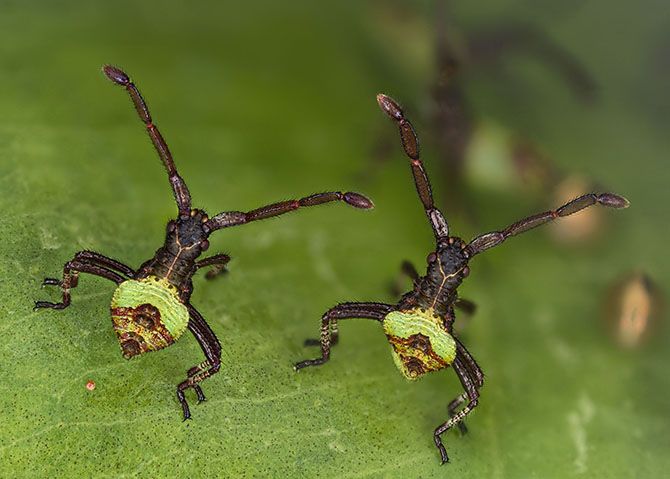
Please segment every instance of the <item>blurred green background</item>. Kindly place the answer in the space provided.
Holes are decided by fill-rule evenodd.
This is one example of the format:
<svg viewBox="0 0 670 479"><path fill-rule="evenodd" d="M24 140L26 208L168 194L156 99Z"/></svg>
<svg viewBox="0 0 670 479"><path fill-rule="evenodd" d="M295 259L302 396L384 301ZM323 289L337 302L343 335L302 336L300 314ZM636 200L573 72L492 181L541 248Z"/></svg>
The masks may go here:
<svg viewBox="0 0 670 479"><path fill-rule="evenodd" d="M506 80L464 65L464 92L480 123L491 130L514 132L535 143L560 171L579 175L632 201L628 211L604 211L598 233L581 242L556 242L550 227L516 238L476 258L460 293L480 307L460 336L487 375L479 406L468 420L468 436L451 431L442 436L452 462L440 467L431 431L446 419L446 405L462 388L450 369L409 384L397 372L380 326L365 320L341 321L341 340L327 366L294 373L291 364L317 354L302 341L318 334L320 314L339 301L395 301L388 289L404 258L422 266L434 243L392 124L378 110L374 97L381 90L402 102L424 142L423 154L437 200L455 233L466 240L557 204L548 192L513 183L491 187L475 173L460 180L464 199L457 209L445 201L453 179L442 177L431 121L436 16L433 2L259 2L120 1L111 2L3 1L0 5L0 221L3 240L0 245L0 459L1 477L423 477L662 477L668 472L670 392L667 315L655 318L652 340L628 352L608 336L601 313L608 289L616 279L643 270L666 292L670 286L668 199L670 40L668 2L487 1L453 5L449 20L462 40L492 25L514 22L531 25L580 60L598 84L598 97L589 105L575 100L563 82L529 56L509 55ZM44 276L56 276L76 251L89 248L137 267L162 244L165 223L176 211L166 177L125 92L104 79L99 66L110 62L128 71L141 89L198 206L213 214L226 210L248 210L272 202L332 189L363 191L375 200L376 210L362 213L340 204L317 208L215 234L210 251L231 253L230 274L209 283L199 275L192 300L223 343L222 371L202 385L209 401L199 406L189 391L193 420L183 423L174 387L203 355L190 334L168 349L129 361L122 360L108 313L113 283L84 275L67 311L32 311L33 300L56 300L58 292L39 288ZM375 160L378 142L391 144L385 161Z"/></svg>

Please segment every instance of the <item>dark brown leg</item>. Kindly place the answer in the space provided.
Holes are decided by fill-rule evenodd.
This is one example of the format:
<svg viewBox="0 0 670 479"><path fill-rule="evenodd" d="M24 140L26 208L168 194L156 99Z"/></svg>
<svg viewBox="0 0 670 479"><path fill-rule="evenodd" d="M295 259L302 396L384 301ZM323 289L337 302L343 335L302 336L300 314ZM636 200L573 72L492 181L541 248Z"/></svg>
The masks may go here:
<svg viewBox="0 0 670 479"><path fill-rule="evenodd" d="M523 233L537 227L561 217L569 216L588 207L599 204L606 207L617 208L625 208L629 206L629 201L618 195L610 193L595 194L591 193L582 196L569 202L555 210L545 212L525 218L511 225L504 230L488 233L480 236L472 240L466 247L464 251L470 258L478 253L502 243L508 237Z"/></svg>
<svg viewBox="0 0 670 479"><path fill-rule="evenodd" d="M458 308L467 314L470 315L474 314L476 310L476 304L468 300L460 298L459 298L455 301L454 306Z"/></svg>
<svg viewBox="0 0 670 479"><path fill-rule="evenodd" d="M474 380L477 389L482 388L484 379L484 375L480 368L474 359L469 352L461 342L456 338L454 338L456 343L457 354L461 358L462 362L468 370L470 377Z"/></svg>
<svg viewBox="0 0 670 479"><path fill-rule="evenodd" d="M415 280L419 279L419 275L416 269L413 264L409 261L408 260L404 260L401 265L401 270L405 275L409 276L412 280Z"/></svg>
<svg viewBox="0 0 670 479"><path fill-rule="evenodd" d="M119 272L128 277L132 277L136 274L134 270L126 265L114 259L107 257L95 252L84 250L86 251L81 251L75 254L73 260L78 260L104 267L113 271Z"/></svg>
<svg viewBox="0 0 670 479"><path fill-rule="evenodd" d="M40 301L36 301L34 309L42 308L63 309L69 306L71 301L70 290L78 285L79 273L88 273L103 277L119 284L127 279L108 268L116 269L128 275L132 275L133 271L128 267L114 260L92 252L85 251L77 253L73 259L65 264L63 271L63 279L60 281L54 278L46 278L42 286L53 285L61 286L62 292L62 302L58 303Z"/></svg>
<svg viewBox="0 0 670 479"><path fill-rule="evenodd" d="M467 393L462 393L449 403L447 408L449 417L452 418L454 417L459 406L461 406L467 399ZM463 421L456 423L462 435L466 435L468 431L464 422Z"/></svg>
<svg viewBox="0 0 670 479"><path fill-rule="evenodd" d="M206 273L205 276L208 279L212 279L222 273L226 271L225 266L231 259L229 255L225 254L218 254L211 257L205 258L197 262L196 263L196 268L198 269L209 266L213 266L213 268Z"/></svg>
<svg viewBox="0 0 670 479"><path fill-rule="evenodd" d="M170 152L166 143L156 126L153 124L152 119L147 106L134 83L130 79L126 73L119 69L109 65L103 66L103 71L108 78L113 82L126 88L142 121L146 126L147 131L156 150L168 173L170 183L176 200L180 215L189 215L191 208L191 199L189 191L184 181L178 174Z"/></svg>
<svg viewBox="0 0 670 479"><path fill-rule="evenodd" d="M211 366L210 362L207 360L188 370L187 375L187 379L197 375L207 369ZM195 384L193 387L197 395L198 399L198 403L205 401L207 400L199 385Z"/></svg>
<svg viewBox="0 0 670 479"><path fill-rule="evenodd" d="M189 305L190 321L189 319L188 328L193 334L200 345L207 360L190 369L187 373L187 379L178 385L177 390L177 397L182 407L184 420L190 419L191 415L184 393L185 389L192 388L195 390L199 402L204 401L205 397L198 383L203 381L219 371L220 366L221 346L214 333L197 310L193 307Z"/></svg>
<svg viewBox="0 0 670 479"><path fill-rule="evenodd" d="M218 254L195 263L195 268L191 270L187 278L183 283L180 295L181 300L184 304L188 304L193 290L192 276L201 268L209 266L214 266L214 268L206 273L205 277L211 280L216 276L226 271L225 268L226 263L230 260L230 256L223 254Z"/></svg>
<svg viewBox="0 0 670 479"><path fill-rule="evenodd" d="M360 194L351 192L344 193L340 192L328 192L316 194L296 200L286 201L272 204L247 212L233 211L220 213L211 218L206 224L210 231L214 231L220 229L244 224L254 221L260 220L288 213L303 207L315 206L336 201L342 201L354 207L361 209L370 209L374 207L372 201L366 197Z"/></svg>
<svg viewBox="0 0 670 479"><path fill-rule="evenodd" d="M335 346L339 341L338 319L346 319L332 316L330 318L330 347ZM372 315L377 313L373 312L377 309L377 306L389 306L383 303L343 303L337 306L347 305L362 306L361 310L369 311L373 311ZM322 344L322 340L320 339L309 338L304 341L304 346L318 346ZM378 319L377 317L363 316L349 316L352 317L361 317L365 318ZM341 313L344 314L344 307ZM366 307L368 306L373 306L370 308Z"/></svg>
<svg viewBox="0 0 670 479"><path fill-rule="evenodd" d="M92 251L81 251L76 253L71 261L93 264L116 272L121 273L130 278L135 275L135 271L121 262ZM54 278L45 278L42 286L53 285L61 285L61 281ZM71 288L76 286L76 279L73 278L70 285Z"/></svg>
<svg viewBox="0 0 670 479"><path fill-rule="evenodd" d="M461 344L461 348L457 348L457 353L455 358L451 365L456 373L462 385L465 390L465 394L460 395L450 403L450 419L438 427L434 432L434 441L441 455L442 464L449 461L448 456L440 438L440 435L455 425L460 423L477 405L479 396L478 387L479 381L476 376L484 377L477 366L479 373L475 375L471 372L472 367L467 358L472 356L461 354L460 349L465 349ZM451 410L451 406L456 407L464 402L467 397L468 403L464 408L457 412ZM473 362L476 368L476 363Z"/></svg>
<svg viewBox="0 0 670 479"><path fill-rule="evenodd" d="M329 360L331 344L335 344L339 335L337 328L337 319L360 318L374 319L381 322L391 311L395 310L394 306L382 303L342 303L332 308L323 315L321 323L321 357L316 359L303 361L295 364L294 369L297 371L305 367L320 365Z"/></svg>
<svg viewBox="0 0 670 479"><path fill-rule="evenodd" d="M467 368L470 378L474 381L477 389L482 388L484 376L483 373L471 355L458 339L456 339L456 344L457 352L461 357L461 363ZM456 409L468 398L467 394L462 394L452 401L448 406L449 417L454 417ZM467 434L467 427L463 421L457 423L462 435Z"/></svg>

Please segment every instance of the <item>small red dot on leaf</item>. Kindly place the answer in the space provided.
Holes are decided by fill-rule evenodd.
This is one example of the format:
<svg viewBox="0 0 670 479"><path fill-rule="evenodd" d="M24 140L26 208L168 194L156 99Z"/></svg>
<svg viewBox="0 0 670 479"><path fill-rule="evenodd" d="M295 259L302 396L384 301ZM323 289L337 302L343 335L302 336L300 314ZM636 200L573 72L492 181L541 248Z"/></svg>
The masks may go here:
<svg viewBox="0 0 670 479"><path fill-rule="evenodd" d="M95 383L93 381L89 381L90 382L87 382L86 387L88 390L92 390L91 391L95 389Z"/></svg>

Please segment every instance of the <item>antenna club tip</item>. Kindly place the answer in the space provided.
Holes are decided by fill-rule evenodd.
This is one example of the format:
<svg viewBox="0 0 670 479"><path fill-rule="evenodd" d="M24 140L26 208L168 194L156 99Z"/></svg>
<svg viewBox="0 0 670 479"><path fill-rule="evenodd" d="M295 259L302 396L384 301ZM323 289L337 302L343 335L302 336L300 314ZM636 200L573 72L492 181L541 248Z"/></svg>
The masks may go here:
<svg viewBox="0 0 670 479"><path fill-rule="evenodd" d="M370 199L363 195L358 193L350 192L344 193L344 201L348 204L356 208L363 209L374 209L374 203Z"/></svg>
<svg viewBox="0 0 670 479"><path fill-rule="evenodd" d="M125 86L130 83L130 79L127 74L120 69L114 66L110 65L103 65L102 70L106 77L113 82L119 85Z"/></svg>
<svg viewBox="0 0 670 479"><path fill-rule="evenodd" d="M610 193L603 193L598 196L598 202L604 206L609 207L620 209L629 207L630 203L627 199L622 196Z"/></svg>
<svg viewBox="0 0 670 479"><path fill-rule="evenodd" d="M380 93L376 97L379 105L383 112L387 114L390 117L398 121L403 120L403 113L401 108L397 102L388 96Z"/></svg>

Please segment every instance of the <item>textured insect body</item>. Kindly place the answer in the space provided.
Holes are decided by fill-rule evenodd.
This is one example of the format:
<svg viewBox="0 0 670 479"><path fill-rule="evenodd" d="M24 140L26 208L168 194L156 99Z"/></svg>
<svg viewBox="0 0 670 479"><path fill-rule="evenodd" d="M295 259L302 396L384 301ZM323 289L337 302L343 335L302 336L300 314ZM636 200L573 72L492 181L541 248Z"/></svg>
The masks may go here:
<svg viewBox="0 0 670 479"><path fill-rule="evenodd" d="M146 278L139 280L128 280L121 283L114 293L111 304L111 314L114 328L117 334L123 353L124 358L129 359L134 356L166 347L175 342L187 328L189 317L189 313L178 294L178 289L164 278L151 275Z"/></svg>
<svg viewBox="0 0 670 479"><path fill-rule="evenodd" d="M394 362L404 377L411 380L416 379L428 372L435 371L448 367L456 356L456 347L454 339L450 333L442 318L431 309L417 307L406 311L393 311L386 316L383 321L383 328L389 342L392 346Z"/></svg>
<svg viewBox="0 0 670 479"><path fill-rule="evenodd" d="M397 123L402 144L409 159L417 192L432 228L436 242L435 248L427 257L427 271L422 277L410 262L403 262L403 271L414 280L414 289L404 294L397 304L370 302L348 302L339 304L329 310L321 318L321 341L307 340L306 345L321 344L321 357L296 363L295 370L323 364L330 359L331 346L337 342L339 335L338 320L352 318L368 318L381 322L393 350L394 360L401 373L408 379L416 379L424 374L451 366L457 375L465 391L448 404L449 419L434 430L433 439L443 463L449 460L440 435L457 425L464 433L466 429L461 421L478 405L479 393L485 376L465 346L453 335L454 307L473 312L475 307L471 302L458 298L457 289L470 272L468 264L475 255L500 244L507 238L527 231L561 217L569 216L583 209L597 204L613 208L626 208L629 203L624 197L609 193L584 195L556 209L525 218L500 231L495 231L478 236L467 244L459 238L450 235L447 221L434 204L429 180L419 156L419 142L411 123L406 119L399 105L388 96L380 94L377 98L380 108Z"/></svg>
<svg viewBox="0 0 670 479"><path fill-rule="evenodd" d="M424 307L434 309L438 314L447 316L449 321L453 321L454 316L452 306L457 298L457 289L465 277L469 275L468 259L464 251L465 243L460 239L451 236L447 240L437 245L436 252L431 253L427 258L428 265L426 275L418 280L416 288L405 296L406 301L414 302Z"/></svg>
<svg viewBox="0 0 670 479"><path fill-rule="evenodd" d="M426 275L416 280L415 289L404 295L396 310L388 314L383 321L384 330L393 348L394 361L403 375L409 379L415 379L426 373L446 368L453 362L456 354L456 344L452 334L452 326L454 318L453 305L457 296L456 289L468 274L467 259L464 253L465 243L457 238L449 237L445 243L438 246L437 253L432 253L427 257L428 266Z"/></svg>
<svg viewBox="0 0 670 479"><path fill-rule="evenodd" d="M237 211L222 212L210 218L204 211L191 208L191 196L185 182L179 175L166 143L152 119L147 106L135 85L123 71L110 65L102 67L104 74L114 83L126 89L168 174L169 180L178 209L178 216L167 224L165 242L155 253L154 257L145 262L136 270L116 260L91 251L81 251L64 265L62 280L47 277L43 284L61 287L62 301L57 303L42 301L35 302L35 308L65 309L71 303L70 290L77 286L80 273L93 274L115 282L117 286L111 305L112 322L121 346L123 357L127 359L172 345L187 328L199 343L206 360L187 371L187 378L177 386L177 397L182 407L184 420L190 418L190 410L185 398L184 390L194 389L200 403L206 399L198 384L220 370L221 346L216 336L200 313L189 303L193 288L192 277L200 269L210 267L205 277L211 279L223 272L230 258L226 253L198 259L209 247L209 237L214 231L285 214L298 209L337 201L341 201L359 209L369 209L374 206L366 196L351 192L327 192L314 194L300 199L271 204L247 212Z"/></svg>

